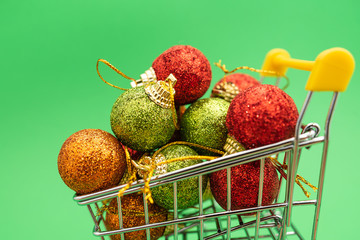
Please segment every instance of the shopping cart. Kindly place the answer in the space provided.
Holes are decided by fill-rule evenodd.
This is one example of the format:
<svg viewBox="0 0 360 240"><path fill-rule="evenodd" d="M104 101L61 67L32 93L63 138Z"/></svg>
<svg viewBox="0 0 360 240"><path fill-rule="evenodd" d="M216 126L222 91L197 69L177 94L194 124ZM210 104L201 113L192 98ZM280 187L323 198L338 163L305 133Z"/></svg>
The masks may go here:
<svg viewBox="0 0 360 240"><path fill-rule="evenodd" d="M324 182L324 176L328 150L330 123L339 93L345 91L353 72L355 63L351 54L343 48L333 48L320 53L315 61L308 61L292 59L287 51L280 49L273 49L267 54L263 66L262 78L270 76L274 76L274 72L280 75L284 75L289 67L304 70L311 72L305 88L308 92L300 113L295 132L294 137L283 141L229 155L154 177L150 180L150 188L166 184L173 184L174 194L174 203L173 218L164 222L149 223L148 203L144 200L144 211L145 225L128 228L123 228L122 219L121 199L117 194L125 185L118 186L107 190L81 196L74 196L74 200L80 205L87 206L95 225L93 234L103 239L110 235L119 234L124 240L124 233L141 230L146 230L146 238L150 240L150 228L171 226L173 230L161 239L257 239L261 238L274 239L304 239L294 225L291 217L293 206L314 206L314 215L312 235L311 239L316 239ZM199 187L199 201L197 207L178 211L177 202L177 182L192 177L198 177L199 186L201 186L203 180L202 176L222 169L227 169L227 210L222 210L213 199L203 200L203 189ZM243 164L260 160L260 176L258 200L258 205L255 207L237 210L231 210L231 167ZM317 196L311 200L294 201L294 185L302 149L321 144L323 149L321 157ZM262 199L265 158L272 156L283 157L287 165L287 177L284 200L277 199L273 204L262 206ZM318 124L314 123L309 124L300 132L302 125L302 121L314 92L317 91L329 91L334 92L324 126L324 135L319 137L320 128ZM120 228L116 230L106 231L103 225L106 213L101 213L104 200L117 198ZM144 186L144 180L139 180L125 191L124 195L139 192ZM252 214L257 217L243 217L245 214ZM279 182L284 182L282 176Z"/></svg>

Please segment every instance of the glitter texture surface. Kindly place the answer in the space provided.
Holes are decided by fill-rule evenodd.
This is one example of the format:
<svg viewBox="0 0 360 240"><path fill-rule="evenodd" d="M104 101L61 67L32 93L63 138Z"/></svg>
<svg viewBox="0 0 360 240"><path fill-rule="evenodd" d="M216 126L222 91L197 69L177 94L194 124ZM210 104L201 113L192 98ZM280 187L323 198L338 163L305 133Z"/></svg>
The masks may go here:
<svg viewBox="0 0 360 240"><path fill-rule="evenodd" d="M191 103L195 101L205 94L210 85L212 76L211 67L209 62L202 52L195 48L190 46L178 45L170 48L164 52L154 60L152 66L154 69L158 80L165 80L171 73L177 78L177 82L174 88L176 92L175 97L175 103L178 105L182 105Z"/></svg>
<svg viewBox="0 0 360 240"><path fill-rule="evenodd" d="M126 228L138 226L145 225L144 205L143 200L143 195L135 193L134 194L126 195L121 198L121 205L123 220L123 227ZM117 199L113 199L109 205L109 209L106 215L105 225L107 230L119 230L119 225L118 208ZM160 207L155 204L148 203L149 223L153 223L162 222L167 220L167 211ZM146 239L146 231L144 230L126 233L125 234L125 240L141 240ZM150 239L154 240L162 236L165 230L165 227L161 227L157 228L150 228ZM113 240L121 240L121 234L109 236Z"/></svg>
<svg viewBox="0 0 360 240"><path fill-rule="evenodd" d="M199 192L198 177L194 177L177 182L177 191L178 209L182 209L193 206L199 202ZM173 209L174 205L173 196L173 183L151 188L153 198L155 203L167 209ZM187 156L194 156L198 155L194 150L187 146L183 145L173 145L166 148L162 151L160 153L164 155L167 160L180 157ZM184 168L202 162L202 160L186 160L184 161L180 161L169 163L167 166L167 172L169 172ZM208 180L208 176L203 176L203 183L202 188L204 193ZM156 171L154 175L158 174Z"/></svg>
<svg viewBox="0 0 360 240"><path fill-rule="evenodd" d="M234 210L258 206L257 205L259 185L260 161L258 161L244 164L231 168L231 209ZM270 205L275 199L279 190L279 180L276 169L269 160L265 160L263 192L262 201L262 205ZM223 209L227 210L227 171L224 169L210 174L210 185L212 193L216 201Z"/></svg>
<svg viewBox="0 0 360 240"><path fill-rule="evenodd" d="M217 88L222 84L232 83L233 84L236 86L238 91L240 92L245 90L248 88L262 84L260 82L251 76L246 74L238 73L233 73L235 74L230 74L219 80L215 85L212 91L212 97L222 97L222 95L220 94L215 94L214 91Z"/></svg>
<svg viewBox="0 0 360 240"><path fill-rule="evenodd" d="M128 90L118 97L113 106L112 111L110 116L111 126L114 133L121 142L132 149L139 151L146 151L155 149L166 144L174 134L175 128L172 117L172 110L170 109L163 108L152 102L146 94L143 86L134 88Z"/></svg>
<svg viewBox="0 0 360 240"><path fill-rule="evenodd" d="M222 150L226 140L227 136L227 131L225 122L226 120L226 116L230 103L220 98L210 98L199 100L192 104L185 112L181 119L181 138L185 141L220 150ZM212 153L202 149L198 148L194 149L200 154L205 155L212 155Z"/></svg>
<svg viewBox="0 0 360 240"><path fill-rule="evenodd" d="M68 186L78 194L86 194L106 189L117 185L124 173L126 166L125 154L120 144L116 138L109 133L98 129L85 129L72 134L63 144L58 157L58 169L61 177L67 186Z"/></svg>
<svg viewBox="0 0 360 240"><path fill-rule="evenodd" d="M268 85L260 85L255 87L249 88L235 97L230 105L226 119L226 125L230 135L242 144L246 149L250 149L284 140L293 136L295 130L296 122L298 118L298 112L295 104L290 96L276 86Z"/></svg>

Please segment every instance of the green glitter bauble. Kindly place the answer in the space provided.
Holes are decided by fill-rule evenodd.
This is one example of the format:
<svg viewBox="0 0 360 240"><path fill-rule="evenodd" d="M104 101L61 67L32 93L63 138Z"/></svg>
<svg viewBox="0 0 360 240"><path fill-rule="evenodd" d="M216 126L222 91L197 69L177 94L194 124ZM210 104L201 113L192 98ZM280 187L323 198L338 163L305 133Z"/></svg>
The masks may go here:
<svg viewBox="0 0 360 240"><path fill-rule="evenodd" d="M222 150L226 140L227 136L226 120L226 116L230 103L222 99L218 98L208 98L199 100L192 104L185 112L181 119L181 138L185 141L220 150ZM200 154L207 155L214 155L210 152L196 147L196 151Z"/></svg>
<svg viewBox="0 0 360 240"><path fill-rule="evenodd" d="M113 131L117 138L125 145L137 151L146 151L155 149L166 144L174 134L175 128L172 117L172 110L169 108L163 108L152 101L147 95L143 86L134 88L128 90L118 97L113 106L110 117L111 125Z"/></svg>
<svg viewBox="0 0 360 240"><path fill-rule="evenodd" d="M193 177L177 182L177 203L178 209L184 209L192 206L199 203L199 182L198 177ZM168 184L157 187L151 189L153 199L156 204L167 209L174 209L173 190L173 183ZM197 156L198 154L191 148L187 146L183 145L173 145L166 148L160 152L167 160L180 157L189 156ZM180 169L196 164L200 163L203 161L192 159L190 160L178 161L167 164L164 169L161 173L157 170L154 175L162 174L168 172L174 171ZM202 185L202 191L204 192L207 186L208 176L204 174Z"/></svg>

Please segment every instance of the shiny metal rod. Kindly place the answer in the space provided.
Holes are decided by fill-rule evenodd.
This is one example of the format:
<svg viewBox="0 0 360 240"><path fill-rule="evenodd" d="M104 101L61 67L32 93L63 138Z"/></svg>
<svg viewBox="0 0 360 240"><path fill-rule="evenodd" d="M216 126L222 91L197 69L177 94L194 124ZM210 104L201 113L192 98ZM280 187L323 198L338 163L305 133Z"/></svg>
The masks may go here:
<svg viewBox="0 0 360 240"><path fill-rule="evenodd" d="M118 213L119 227L121 230L123 227L123 219L122 212L121 201L121 197L119 196L117 196ZM124 240L124 233L121 233L120 236L121 240Z"/></svg>
<svg viewBox="0 0 360 240"><path fill-rule="evenodd" d="M265 152L261 152L256 155L248 156L238 156L241 152L230 155L209 161L198 164L168 173L162 175L156 176L152 178L150 183L150 187L158 186L182 180L200 175L206 174L224 169L230 166L231 167L236 166L240 164L244 164L255 161L263 157L269 156L274 154L292 149L292 145L288 145L285 147L274 149L269 150ZM86 205L90 204L94 202L100 201L116 197L120 188L126 185L121 185L121 187L116 187L117 191L114 191L113 193L90 199L84 200L78 202L79 205ZM134 183L132 187L125 191L124 195L133 193L138 192L144 187L144 181L140 179L139 183ZM323 142L323 137L320 137L300 143L299 147L304 147ZM167 177L172 175L167 175L169 174L176 173L175 177ZM183 173L182 175L178 175L178 171ZM166 180L159 180L166 177ZM224 160L219 162L218 160ZM202 166L208 166L205 168ZM228 158L230 159L228 162Z"/></svg>
<svg viewBox="0 0 360 240"><path fill-rule="evenodd" d="M231 229L232 232L241 229L245 229L245 230L247 233L249 239L251 239L251 237L247 230L247 228L253 225L256 225L256 220L254 220L249 222L248 222L241 225L236 226L232 228ZM204 239L209 240L225 234L229 230L225 230L219 233L215 234L214 234ZM260 219L261 222L271 220L277 217L278 216L267 216ZM263 225L260 226L266 228L272 227L274 227L277 225L275 224L265 224Z"/></svg>
<svg viewBox="0 0 360 240"><path fill-rule="evenodd" d="M231 168L229 167L226 169L227 173L227 211L230 212L231 212ZM227 240L230 240L231 238L231 215L228 215L227 218Z"/></svg>
<svg viewBox="0 0 360 240"><path fill-rule="evenodd" d="M288 147L293 145L294 137L286 140L264 146L257 148L248 150L225 156L206 162L174 171L159 176L155 176L151 179L152 183L174 177L181 176L185 174L197 171L203 169L208 169L209 167L216 166L220 162L224 163L227 162L232 162L234 158L244 158L256 155L260 153L271 152L272 155L275 149L277 153L278 152L282 152L282 147ZM74 200L82 202L83 201L92 199L112 193L116 193L127 184L124 184L119 186L101 191L85 195L78 196L74 195ZM313 139L316 133L315 131L310 131L301 135L300 139L309 144L316 144L311 140L315 140L316 138ZM143 180L139 180L132 185L132 187L137 187L139 186L143 187ZM321 138L317 139L321 141Z"/></svg>
<svg viewBox="0 0 360 240"><path fill-rule="evenodd" d="M87 205L88 209L95 224L95 227L96 231L101 231L99 224L93 211L90 205ZM104 239L101 235L101 239L104 240Z"/></svg>
<svg viewBox="0 0 360 240"><path fill-rule="evenodd" d="M284 210L283 214L284 218L282 222L280 237L281 240L285 240L286 239L287 231L287 222L286 220L287 216L288 208L287 206ZM293 151L289 151L289 153L287 156L288 167L287 168L287 173L291 173L291 169L293 168L293 160L292 162ZM285 203L288 203L289 201L289 195L288 195L291 184L290 180L289 179L289 174L286 183L285 199Z"/></svg>
<svg viewBox="0 0 360 240"><path fill-rule="evenodd" d="M258 198L258 202L257 206L260 207L262 204L263 187L264 177L264 170L265 160L264 158L260 160L260 170L259 183ZM258 240L259 235L260 217L260 213L262 212L257 212L256 215L255 235L255 240Z"/></svg>
<svg viewBox="0 0 360 240"><path fill-rule="evenodd" d="M178 214L177 197L177 183L176 180L173 184L174 201L174 220L177 220L178 218ZM174 229L174 239L177 240L178 240L178 224L175 224Z"/></svg>
<svg viewBox="0 0 360 240"><path fill-rule="evenodd" d="M203 215L203 193L202 189L203 181L203 177L201 174L198 178L199 192L199 216L202 217ZM203 240L204 236L204 221L202 218L200 221L200 229L199 236L200 234L200 239Z"/></svg>
<svg viewBox="0 0 360 240"><path fill-rule="evenodd" d="M275 86L279 87L281 79L281 77L277 77L276 79Z"/></svg>
<svg viewBox="0 0 360 240"><path fill-rule="evenodd" d="M104 231L100 232L94 232L94 236L99 236L112 235L124 232L124 233L129 232L143 230L147 228L152 228L178 224L188 223L201 220L199 216L193 216L191 217L171 220L164 222L151 223L146 225L132 227L121 230ZM268 210L286 207L287 203L279 203L258 207L249 208L245 209L233 210L230 212L226 211L207 214L204 214L202 218L206 218L206 220L222 217L230 215L237 215L241 214L254 213L254 212ZM315 205L317 200L306 200L304 201L296 201L292 204L295 206L310 205Z"/></svg>
<svg viewBox="0 0 360 240"><path fill-rule="evenodd" d="M292 161L290 172L289 170L288 173L288 182L290 183L287 190L288 190L286 196L286 201L289 203L286 212L285 220L285 224L290 225L291 218L291 214L293 198L294 185L298 162L297 163L298 157L299 146L300 136L300 131L302 120L304 116L311 99L313 92L309 91L305 100L298 119L296 124L294 140L293 147L293 154L292 159L289 160ZM283 235L284 238L287 235ZM290 161L289 164L290 166Z"/></svg>
<svg viewBox="0 0 360 240"><path fill-rule="evenodd" d="M149 218L148 205L148 201L147 201L145 192L143 192L143 199L145 220L145 224L149 224ZM146 239L149 240L150 240L151 235L150 234L150 230L148 227L146 230Z"/></svg>
<svg viewBox="0 0 360 240"><path fill-rule="evenodd" d="M215 222L217 230L218 233L222 231L221 229L220 222L218 218L215 218ZM211 202L212 202L211 207L214 213L215 211L216 213L215 203L214 199L212 197Z"/></svg>
<svg viewBox="0 0 360 240"><path fill-rule="evenodd" d="M323 189L325 173L325 169L326 165L328 149L329 142L329 138L330 126L332 117L336 104L338 96L338 92L334 92L333 96L328 113L325 124L325 130L324 135L325 139L323 149L321 165L320 172L318 187L317 198L316 210L315 211L313 228L312 235L312 239L315 240L316 238L317 231L321 205Z"/></svg>

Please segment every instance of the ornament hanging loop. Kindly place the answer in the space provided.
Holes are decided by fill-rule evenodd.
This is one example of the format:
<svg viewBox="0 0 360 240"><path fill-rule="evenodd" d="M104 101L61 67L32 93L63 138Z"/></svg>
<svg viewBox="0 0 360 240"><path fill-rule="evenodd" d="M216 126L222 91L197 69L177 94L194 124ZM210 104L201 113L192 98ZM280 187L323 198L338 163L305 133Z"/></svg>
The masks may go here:
<svg viewBox="0 0 360 240"><path fill-rule="evenodd" d="M169 89L168 88L170 95L171 104L172 114L173 122L176 130L180 130L180 128L179 124L177 120L177 116L175 106L174 96L175 92L174 88L173 88L177 81L177 80L171 73L165 81L168 85Z"/></svg>
<svg viewBox="0 0 360 240"><path fill-rule="evenodd" d="M286 75L282 75L277 72L273 71L258 69L246 66L241 66L234 69L230 71L227 69L226 68L225 64L222 64L222 62L220 59L219 62L215 63L214 64L224 72L226 78L226 75L233 73L239 70L243 70L243 69L258 73L275 75L276 76L280 78L281 77L285 78L286 80L286 85L281 89L284 90L289 86L289 79Z"/></svg>
<svg viewBox="0 0 360 240"><path fill-rule="evenodd" d="M103 81L107 84L115 88L122 90L127 90L127 89L119 87L108 82L101 76L99 69L99 62L101 62L103 63L119 74L123 77L136 83L136 80L126 75L115 67L110 63L107 61L103 59L98 59L96 66L97 72L99 76L102 80Z"/></svg>
<svg viewBox="0 0 360 240"><path fill-rule="evenodd" d="M149 166L136 163L134 160L131 160L132 165L137 169L139 169L143 171L146 171L147 172L151 170Z"/></svg>
<svg viewBox="0 0 360 240"><path fill-rule="evenodd" d="M279 77L287 77L284 75L280 75L279 73L272 71L257 69L251 67L245 66L241 66L234 69L230 71L226 69L226 68L225 64L221 64L222 62L223 61L219 60L220 61L214 64L221 69L225 74L230 74L235 72L239 70L245 69L253 72L262 73L266 73L275 75Z"/></svg>

